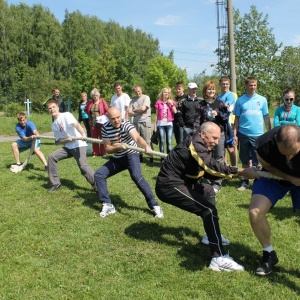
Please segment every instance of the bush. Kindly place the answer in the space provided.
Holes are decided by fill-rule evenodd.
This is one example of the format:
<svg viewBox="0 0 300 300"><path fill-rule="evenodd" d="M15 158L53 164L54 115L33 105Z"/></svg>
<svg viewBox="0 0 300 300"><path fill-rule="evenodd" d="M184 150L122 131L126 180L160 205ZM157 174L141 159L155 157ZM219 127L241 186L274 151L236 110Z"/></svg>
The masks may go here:
<svg viewBox="0 0 300 300"><path fill-rule="evenodd" d="M24 111L25 113L24 108L25 107L17 103L11 103L7 104L7 105L5 109L6 111L5 110L5 115L9 117L15 117L17 113L22 112Z"/></svg>

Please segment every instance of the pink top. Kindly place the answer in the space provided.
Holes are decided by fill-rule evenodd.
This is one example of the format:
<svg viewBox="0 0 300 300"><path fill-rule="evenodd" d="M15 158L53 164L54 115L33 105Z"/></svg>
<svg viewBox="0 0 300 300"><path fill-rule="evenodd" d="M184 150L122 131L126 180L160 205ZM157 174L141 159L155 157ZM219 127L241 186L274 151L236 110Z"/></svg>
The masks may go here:
<svg viewBox="0 0 300 300"><path fill-rule="evenodd" d="M160 98L155 104L154 106L157 112L157 120L163 120L164 118L164 104L162 100ZM166 105L167 109L167 120L169 121L173 121L174 119L174 114L172 110L171 106L168 102ZM173 104L176 108L176 102L173 102Z"/></svg>

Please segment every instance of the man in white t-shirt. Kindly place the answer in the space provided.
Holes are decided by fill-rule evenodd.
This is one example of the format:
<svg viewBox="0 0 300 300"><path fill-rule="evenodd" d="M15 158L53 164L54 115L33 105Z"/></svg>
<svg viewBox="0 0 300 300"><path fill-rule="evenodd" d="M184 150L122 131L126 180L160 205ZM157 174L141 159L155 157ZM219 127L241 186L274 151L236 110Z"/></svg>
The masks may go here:
<svg viewBox="0 0 300 300"><path fill-rule="evenodd" d="M87 145L85 141L79 140L72 140L72 137L86 137L84 130L72 114L68 112L60 113L57 101L53 100L49 100L47 103L47 108L54 120L52 124L52 129L56 142L65 146L51 153L48 158L48 172L50 181L52 186L47 192L53 192L61 187L58 171L58 161L72 157L76 160L81 173L94 188L94 170L87 164L86 155L86 149Z"/></svg>
<svg viewBox="0 0 300 300"><path fill-rule="evenodd" d="M117 82L114 84L114 88L116 92L116 94L112 96L111 100L110 107L118 107L121 112L121 117L123 121L128 121L128 108L131 100L128 94L127 94L122 91L122 87L121 83Z"/></svg>

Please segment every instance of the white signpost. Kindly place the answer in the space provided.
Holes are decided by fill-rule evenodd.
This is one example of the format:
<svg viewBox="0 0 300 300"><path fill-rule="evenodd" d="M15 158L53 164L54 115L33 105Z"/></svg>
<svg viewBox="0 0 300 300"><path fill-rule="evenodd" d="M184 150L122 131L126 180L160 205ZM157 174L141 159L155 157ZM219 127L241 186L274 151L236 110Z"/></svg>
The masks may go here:
<svg viewBox="0 0 300 300"><path fill-rule="evenodd" d="M30 99L28 99L23 103L25 103L25 107L27 112L27 116L30 116L30 106L31 102Z"/></svg>

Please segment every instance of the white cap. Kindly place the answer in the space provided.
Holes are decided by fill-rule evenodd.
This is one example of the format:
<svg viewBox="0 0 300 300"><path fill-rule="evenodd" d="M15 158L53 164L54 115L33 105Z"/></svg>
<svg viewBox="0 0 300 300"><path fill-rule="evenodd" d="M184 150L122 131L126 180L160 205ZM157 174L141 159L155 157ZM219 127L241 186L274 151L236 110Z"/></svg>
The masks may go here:
<svg viewBox="0 0 300 300"><path fill-rule="evenodd" d="M188 88L191 89L198 88L197 84L193 82L189 82L191 83L188 83Z"/></svg>

